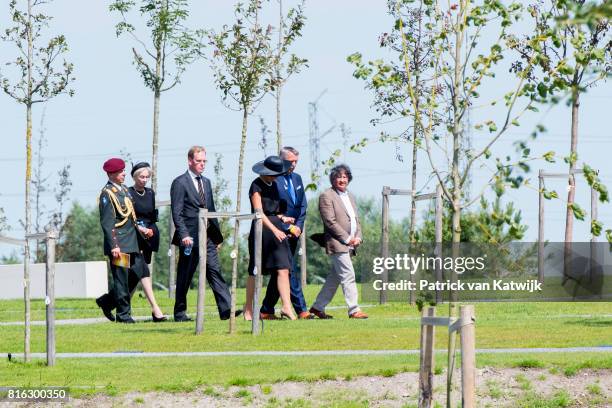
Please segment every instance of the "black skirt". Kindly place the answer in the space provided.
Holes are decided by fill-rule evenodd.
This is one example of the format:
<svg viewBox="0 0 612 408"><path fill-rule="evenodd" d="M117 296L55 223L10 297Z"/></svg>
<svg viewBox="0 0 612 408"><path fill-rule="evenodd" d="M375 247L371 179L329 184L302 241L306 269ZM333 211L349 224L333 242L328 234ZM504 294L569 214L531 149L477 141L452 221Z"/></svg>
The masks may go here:
<svg viewBox="0 0 612 408"><path fill-rule="evenodd" d="M268 275L275 271L282 269L291 269L292 261L291 252L288 239L279 242L275 235L267 228L263 225L262 232L262 275ZM249 246L249 261L248 272L251 277L255 274L255 254L254 245L255 221L252 221L251 228L248 240ZM284 225L277 215L269 215L268 218L272 224L282 231Z"/></svg>

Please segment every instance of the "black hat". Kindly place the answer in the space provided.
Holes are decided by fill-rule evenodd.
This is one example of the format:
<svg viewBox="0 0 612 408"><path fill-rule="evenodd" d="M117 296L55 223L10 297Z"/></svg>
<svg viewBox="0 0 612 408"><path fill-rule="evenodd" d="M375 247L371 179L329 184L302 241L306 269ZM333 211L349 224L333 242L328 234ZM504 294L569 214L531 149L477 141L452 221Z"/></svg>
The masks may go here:
<svg viewBox="0 0 612 408"><path fill-rule="evenodd" d="M132 166L131 175L132 176L134 176L134 173L138 170L142 168L150 168L150 167L149 163L145 162L140 162L138 163L137 163Z"/></svg>
<svg viewBox="0 0 612 408"><path fill-rule="evenodd" d="M273 155L268 157L264 160L257 163L252 167L252 171L260 175L273 176L277 176L286 174L292 166L291 161L283 160L279 156Z"/></svg>

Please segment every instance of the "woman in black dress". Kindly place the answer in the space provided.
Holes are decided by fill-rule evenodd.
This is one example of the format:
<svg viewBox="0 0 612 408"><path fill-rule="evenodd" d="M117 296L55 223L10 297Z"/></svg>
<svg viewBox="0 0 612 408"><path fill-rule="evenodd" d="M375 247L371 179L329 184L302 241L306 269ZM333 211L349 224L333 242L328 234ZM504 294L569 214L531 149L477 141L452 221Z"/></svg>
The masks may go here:
<svg viewBox="0 0 612 408"><path fill-rule="evenodd" d="M152 189L145 187L152 174L152 170L147 162L141 162L134 165L131 172L132 177L134 180L134 186L130 187L129 192L134 206L139 232L138 236L139 242L139 247L147 264L151 264L152 253L158 251L159 247L159 231L156 225L157 219L157 211L155 207L155 193ZM141 280L141 284L146 297L151 306L152 312L152 317L154 322L166 321L166 319L156 302L152 286L152 282L148 266Z"/></svg>
<svg viewBox="0 0 612 408"><path fill-rule="evenodd" d="M248 270L249 274L247 285L247 300L244 314L247 321L252 317L253 309L253 297L255 285L254 277L258 272L264 275L277 274L277 283L282 305L281 316L293 320L297 319L293 312L290 297L289 275L292 263L291 252L283 224L291 224L295 222L294 218L283 215L286 210L286 202L280 199L277 187L274 181L276 177L285 174L291 166L291 162L283 160L277 156L271 156L253 166L253 171L260 175L252 183L249 190L249 194L251 205L251 211L262 210L263 214L262 221L263 225L262 234L262 271L256 271L255 264L254 241L255 220L252 224L249 236L249 252L250 258Z"/></svg>

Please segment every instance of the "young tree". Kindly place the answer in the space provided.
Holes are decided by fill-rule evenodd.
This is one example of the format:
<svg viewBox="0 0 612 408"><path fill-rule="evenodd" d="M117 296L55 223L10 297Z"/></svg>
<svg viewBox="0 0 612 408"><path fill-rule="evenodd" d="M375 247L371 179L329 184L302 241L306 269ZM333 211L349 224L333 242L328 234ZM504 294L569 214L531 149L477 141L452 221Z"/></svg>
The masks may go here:
<svg viewBox="0 0 612 408"><path fill-rule="evenodd" d="M58 241L62 239L65 220L64 217L64 208L69 199L69 197L73 184L70 177L71 164L66 164L57 172L58 178L57 186L54 189L54 194L57 205L56 209L53 213L49 222L49 223L58 233Z"/></svg>
<svg viewBox="0 0 612 408"><path fill-rule="evenodd" d="M25 9L18 8L18 0L10 0L9 10L14 26L6 29L0 37L3 41L13 43L19 52L13 61L5 63L9 70L13 69L14 82L6 73L0 73L0 85L5 93L26 108L26 132L25 136L26 152L25 193L25 227L26 235L31 233L31 185L32 139L32 108L34 104L43 103L61 94L73 95L73 90L68 87L74 79L72 75L74 65L61 58L68 50L65 37L61 34L43 42L42 30L47 27L52 18L37 10L44 4L49 4L52 0L25 0ZM30 361L30 295L29 274L30 252L29 244L26 240L24 256L25 343L24 348L25 361Z"/></svg>
<svg viewBox="0 0 612 408"><path fill-rule="evenodd" d="M103 244L103 237L100 225L98 207L96 206L90 208L84 207L75 201L68 213L63 228L63 237L58 243L58 261L63 262L71 262L101 260L104 261L105 257L100 250Z"/></svg>
<svg viewBox="0 0 612 408"><path fill-rule="evenodd" d="M190 64L201 56L203 31L197 30L193 31L183 26L189 15L188 0L115 0L109 7L109 11L119 13L121 20L115 27L117 36L128 35L141 47L138 51L136 47L132 48L133 62L144 81L145 86L151 90L154 96L153 111L152 159L151 164L153 173L151 183L152 189L157 191L158 153L160 105L161 94L173 88L180 83L182 75ZM128 21L128 15L136 8L146 23L150 43L145 42L136 32L136 26Z"/></svg>
<svg viewBox="0 0 612 408"><path fill-rule="evenodd" d="M47 145L47 140L45 135L46 131L44 124L46 113L44 109L41 116L38 141L36 139L35 166L33 173L32 185L34 192L34 230L37 232L43 232L43 217L45 214L45 207L41 199L42 195L47 191L47 185L50 175L43 175L44 158L42 153ZM38 240L36 247L35 258L36 262L44 262L44 242Z"/></svg>
<svg viewBox="0 0 612 408"><path fill-rule="evenodd" d="M411 0L398 0L395 4L398 11L395 27L401 42L400 60L404 67L405 79L410 108L415 125L422 131L425 152L432 171L443 191L443 198L448 201L452 213L451 226L451 240L453 244L453 256L457 256L461 239L461 211L481 199L486 187L493 185L503 190L507 184L516 188L527 182L523 177L513 172L517 168L527 171L530 154L528 147L521 149L517 164L510 157L495 159L495 167L489 181L475 197L467 199L464 188L471 173L478 166L486 169L492 158L492 148L512 126L518 126L520 117L533 107L533 86L526 79L535 62L536 52L529 53L526 64L515 71L516 80L504 78L504 86L510 87L502 97L483 101L482 90L496 74L494 70L502 60L512 38L508 35L513 23L521 17L522 7L519 3L461 0L455 3L446 3L434 0L423 2L423 19L409 19L398 12L411 4ZM432 51L428 67L431 92L422 100L413 85L416 74L410 45L416 24L423 24L430 40L425 46ZM449 337L449 356L447 406L452 399L451 390L454 352L455 335ZM374 70L374 75L383 80L393 71L381 63L368 68ZM469 132L468 125L478 134L479 144L471 149L465 140ZM456 307L452 296L448 315L456 317ZM474 124L465 119L469 110L477 119ZM478 108L496 106L492 113ZM504 106L500 107L497 101L502 101Z"/></svg>
<svg viewBox="0 0 612 408"><path fill-rule="evenodd" d="M281 122L281 93L284 85L292 74L299 73L303 66L307 66L307 60L299 58L295 54L291 54L287 62L284 61L288 53L290 47L297 37L301 37L301 31L304 25L306 19L303 12L304 0L299 3L297 7L291 8L285 17L283 10L283 0L278 0L279 6L279 16L278 41L273 62L274 66L274 81L276 85L275 100L276 98L276 121L277 151L280 151L283 145L282 139Z"/></svg>
<svg viewBox="0 0 612 408"><path fill-rule="evenodd" d="M40 123L39 136L36 142L36 149L35 153L36 161L33 173L32 185L34 192L34 230L37 232L43 232L48 225L52 226L58 233L58 242L61 241L64 222L64 206L68 199L72 184L70 177L70 164L65 165L62 169L57 172L58 178L57 186L53 189L57 206L55 210L51 212L46 211L46 207L42 202L42 195L48 191L48 183L51 176L44 173L44 158L42 152L47 145L46 130L44 123L47 111L43 110ZM44 263L46 258L45 241L39 240L36 246L36 252L34 257L37 263ZM59 252L56 254L58 258L62 255ZM49 213L49 217L45 216Z"/></svg>
<svg viewBox="0 0 612 408"><path fill-rule="evenodd" d="M262 9L262 0L251 0L245 5L239 2L235 8L236 21L231 27L226 25L218 33L213 30L208 31L210 44L213 49L213 55L210 61L217 87L222 91L222 100L227 107L232 109L231 103L237 104L238 108L242 113L242 125L235 207L238 213L241 209L241 198L244 161L244 154L247 137L248 118L266 94L274 89L273 74L274 51L272 45L272 26L263 26L260 20L260 13ZM232 310L235 310L235 303L236 285L239 248L239 221L235 220L233 235L232 294ZM235 332L235 318L231 317L230 332Z"/></svg>
<svg viewBox="0 0 612 408"><path fill-rule="evenodd" d="M386 63L382 60L371 61L367 64L363 64L361 53L354 53L346 59L356 67L354 74L356 78L366 80L366 87L374 92L373 106L380 117L371 121L375 126L400 119L405 123L405 130L398 136L391 137L385 136L382 140L400 140L409 142L412 146L411 189L413 195L417 193L417 171L418 151L421 146L423 135L423 129L419 127L419 121L415 120L415 111L419 111L420 115L427 115L423 108L427 98L432 92L432 68L434 52L431 46L435 32L423 25L428 13L433 12L433 5L424 0L414 1L402 1L399 8L397 0L389 0L387 4L388 12L396 24L393 30L383 33L379 38L380 47L388 50L397 56L403 54L402 36L396 23L401 19L414 22L405 28L405 44L409 67L413 75L408 75L403 61L394 59ZM416 240L416 201L411 201L409 239L412 244ZM414 94L414 110L411 102L410 89ZM410 88L406 82L411 81Z"/></svg>
<svg viewBox="0 0 612 408"><path fill-rule="evenodd" d="M537 52L536 64L528 77L529 82L536 88L533 97L543 103L556 103L567 97L567 105L571 107L570 139L569 154L564 159L568 166L568 188L565 225L565 271L567 271L573 238L573 227L574 217L583 220L585 214L575 201L576 178L573 173L579 158L578 150L581 95L607 77L612 73L612 40L609 35L610 25L607 18L601 18L591 24L558 23L566 16L580 15L585 2L581 0L552 0L548 2L540 1L529 6L530 24L530 34L520 39L516 38L512 48L518 52L520 58L515 67L519 68L528 61L533 53ZM584 166L586 178L590 185L599 191L599 197L602 202L607 201L607 190L588 165ZM591 227L593 234L598 236L602 225L596 220Z"/></svg>

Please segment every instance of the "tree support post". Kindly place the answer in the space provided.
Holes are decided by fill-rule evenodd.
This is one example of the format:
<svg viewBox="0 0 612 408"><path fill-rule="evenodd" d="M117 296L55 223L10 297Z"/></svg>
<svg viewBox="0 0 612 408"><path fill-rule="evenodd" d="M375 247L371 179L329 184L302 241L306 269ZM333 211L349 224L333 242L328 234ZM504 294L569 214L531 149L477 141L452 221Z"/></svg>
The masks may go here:
<svg viewBox="0 0 612 408"><path fill-rule="evenodd" d="M197 335L201 334L203 330L204 320L205 299L206 277L207 249L207 239L208 209L203 208L199 212L199 268L198 291L197 303L196 326L195 334Z"/></svg>
<svg viewBox="0 0 612 408"><path fill-rule="evenodd" d="M47 362L47 366L54 366L56 357L55 330L55 286L54 282L55 274L55 268L56 246L57 234L54 229L50 229L46 234L46 295L45 299L46 311L46 340Z"/></svg>
<svg viewBox="0 0 612 408"><path fill-rule="evenodd" d="M260 209L256 209L255 236L255 240L254 245L255 255L256 281L253 301L252 334L255 336L261 334L260 315L258 311L259 299L260 299L263 281L262 268L262 232L263 228L262 221L262 213Z"/></svg>
<svg viewBox="0 0 612 408"><path fill-rule="evenodd" d="M171 243L175 232L175 227L171 213L169 216L169 254L168 252L169 260L168 287L168 298L175 298L176 288L176 251L175 246Z"/></svg>
<svg viewBox="0 0 612 408"><path fill-rule="evenodd" d="M433 399L433 383L434 361L435 325L421 325L420 352L419 388L419 408L431 408ZM435 317L435 307L428 306L423 308L422 313L422 317Z"/></svg>
<svg viewBox="0 0 612 408"><path fill-rule="evenodd" d="M476 360L475 357L475 318L473 305L465 305L460 307L460 319L461 325L460 329L461 347L461 364L462 396L462 408L473 408L476 406L475 399Z"/></svg>
<svg viewBox="0 0 612 408"><path fill-rule="evenodd" d="M307 284L307 256L306 235L305 233L306 229L306 225L304 225L304 230L301 234L299 239L300 253L300 263L301 285L303 289Z"/></svg>

